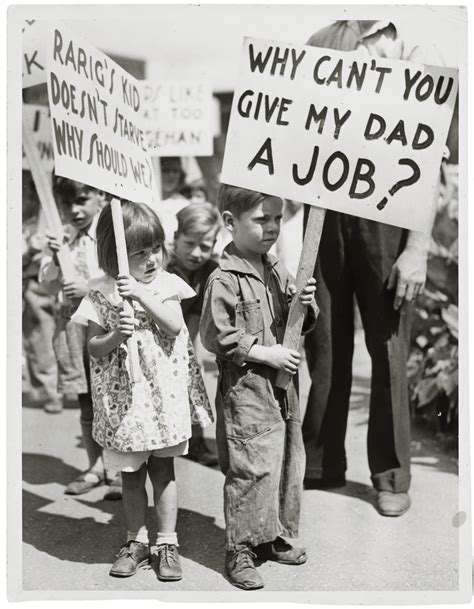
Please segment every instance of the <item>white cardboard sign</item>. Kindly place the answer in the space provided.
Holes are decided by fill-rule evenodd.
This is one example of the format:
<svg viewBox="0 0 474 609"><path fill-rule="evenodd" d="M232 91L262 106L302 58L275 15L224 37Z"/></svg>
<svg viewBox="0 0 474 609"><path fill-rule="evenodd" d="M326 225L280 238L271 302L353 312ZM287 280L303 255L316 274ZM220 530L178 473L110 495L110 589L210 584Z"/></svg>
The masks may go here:
<svg viewBox="0 0 474 609"><path fill-rule="evenodd" d="M215 127L213 120L214 105L210 86L204 82L196 81L140 81L143 101L143 116L145 121L147 141L152 156L211 156L213 152L213 134Z"/></svg>
<svg viewBox="0 0 474 609"><path fill-rule="evenodd" d="M47 52L47 80L52 126L56 173L101 189L119 197L150 204L158 200L151 158L148 151L142 121L142 102L138 81L111 59L62 25L58 24L52 26L48 33Z"/></svg>
<svg viewBox="0 0 474 609"><path fill-rule="evenodd" d="M54 155L52 137L50 113L47 106L35 104L24 104L22 109L24 117L34 140L37 146L39 154L44 170L48 173L52 173L54 166ZM29 169L28 161L23 150L22 165L22 169Z"/></svg>
<svg viewBox="0 0 474 609"><path fill-rule="evenodd" d="M421 64L245 37L239 81L235 90L222 171L222 182L414 230L427 232L439 169L458 89L458 70Z"/></svg>

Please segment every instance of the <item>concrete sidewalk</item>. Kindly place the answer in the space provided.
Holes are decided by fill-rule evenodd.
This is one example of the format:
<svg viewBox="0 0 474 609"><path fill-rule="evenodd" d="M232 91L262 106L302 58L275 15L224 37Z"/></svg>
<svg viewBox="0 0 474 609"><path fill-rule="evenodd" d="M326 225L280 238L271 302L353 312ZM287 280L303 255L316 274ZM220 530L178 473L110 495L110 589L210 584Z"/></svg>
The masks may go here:
<svg viewBox="0 0 474 609"><path fill-rule="evenodd" d="M453 591L458 589L458 528L453 524L458 510L457 460L442 450L432 436L415 431L412 446L412 508L401 518L382 518L375 509L375 494L370 484L366 450L370 364L359 333L354 362L354 383L347 438L348 468L346 487L332 491L304 491L300 542L307 546L309 558L305 565L294 567L265 563L260 568L266 591ZM223 476L218 469L207 468L183 458L176 459L179 498L178 531L184 576L180 583L160 583L152 570L141 570L132 578L118 579L108 576L108 570L125 535L120 502L103 501L105 488L101 487L77 498L64 496L64 488L86 465L85 453L80 446L79 410L73 405L58 415L48 415L40 408L24 406L23 411L23 506L24 526L23 549L23 590L146 591L234 591L243 602L248 594L231 586L223 574L224 540L222 505ZM215 369L207 363L206 382L211 397L215 391ZM308 375L302 367L302 404L308 391ZM153 519L151 506L148 515Z"/></svg>

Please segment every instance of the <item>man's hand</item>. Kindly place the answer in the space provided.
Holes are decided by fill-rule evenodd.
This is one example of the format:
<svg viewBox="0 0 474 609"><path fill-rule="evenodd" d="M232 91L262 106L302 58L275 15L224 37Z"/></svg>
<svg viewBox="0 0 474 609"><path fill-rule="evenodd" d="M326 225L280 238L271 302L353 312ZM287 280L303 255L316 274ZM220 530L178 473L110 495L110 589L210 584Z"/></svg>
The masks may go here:
<svg viewBox="0 0 474 609"><path fill-rule="evenodd" d="M416 298L418 294L423 291L426 279L427 269L427 253L418 249L407 247L398 258L395 262L391 270L387 286L388 290L396 288L394 303L394 309L399 309L404 300L409 302Z"/></svg>
<svg viewBox="0 0 474 609"><path fill-rule="evenodd" d="M63 292L66 297L70 299L78 299L84 297L88 291L87 281L81 277L77 277L75 280L66 282L63 285Z"/></svg>
<svg viewBox="0 0 474 609"><path fill-rule="evenodd" d="M301 358L300 353L296 350L287 348L279 344L268 347L268 365L274 368L285 370L291 374L295 374L298 368Z"/></svg>
<svg viewBox="0 0 474 609"><path fill-rule="evenodd" d="M134 300L140 300L144 292L143 287L130 275L123 274L119 274L117 280L117 284L119 293L122 298L130 298Z"/></svg>
<svg viewBox="0 0 474 609"><path fill-rule="evenodd" d="M307 284L300 293L299 300L302 306L307 307L311 305L314 301L314 296L316 289L316 280L312 277L308 280ZM288 290L293 297L296 294L297 290L296 286L293 284L288 285Z"/></svg>

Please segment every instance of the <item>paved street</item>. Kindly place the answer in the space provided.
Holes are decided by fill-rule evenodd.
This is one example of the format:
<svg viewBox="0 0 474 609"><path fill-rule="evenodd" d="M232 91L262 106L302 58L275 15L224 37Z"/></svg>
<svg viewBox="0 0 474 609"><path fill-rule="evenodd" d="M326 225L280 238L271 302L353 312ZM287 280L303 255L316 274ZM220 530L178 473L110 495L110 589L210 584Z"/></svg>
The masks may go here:
<svg viewBox="0 0 474 609"><path fill-rule="evenodd" d="M309 558L305 565L294 567L266 563L259 567L268 591L391 591L456 590L458 586L458 529L452 523L458 510L457 462L454 456L441 448L432 435L414 430L412 446L413 479L411 495L413 506L402 518L382 518L375 509L375 494L371 487L365 449L368 409L370 366L362 337L359 333L354 364L354 383L347 439L349 467L346 487L332 491L304 491L300 542L307 546ZM233 591L245 598L246 592L238 592L223 576L224 537L222 507L223 476L218 469L207 468L183 458L177 459L176 465L179 493L178 531L184 576L180 583L160 583L152 570L142 570L134 577L120 580L109 576L108 571L115 553L124 541L125 529L121 513L121 502L104 501L105 486L77 498L64 495L64 488L87 464L80 441L79 410L71 401L61 415L46 415L41 408L25 405L23 409L23 509L24 515L23 560L23 586L25 590L150 591ZM206 382L211 397L215 394L215 369L206 361ZM303 363L302 378L303 404L308 388L308 379ZM206 432L212 441L213 429Z"/></svg>

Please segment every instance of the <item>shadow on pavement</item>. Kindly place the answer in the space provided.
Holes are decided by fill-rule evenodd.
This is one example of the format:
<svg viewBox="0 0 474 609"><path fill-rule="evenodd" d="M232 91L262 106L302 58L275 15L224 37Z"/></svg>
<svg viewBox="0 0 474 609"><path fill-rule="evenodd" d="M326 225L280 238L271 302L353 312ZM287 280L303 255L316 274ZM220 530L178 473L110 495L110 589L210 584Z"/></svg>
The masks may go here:
<svg viewBox="0 0 474 609"><path fill-rule="evenodd" d="M126 530L121 501L110 501L102 500L88 501L85 495L79 497L63 497L67 501L75 502L113 516L109 522L98 522L94 517L74 518L61 514L44 511L45 507L52 504L52 500L23 489L23 542L34 547L39 551L62 560L87 564L112 564L120 547L125 542ZM179 508L177 528L180 546L179 551L182 556L218 573L223 574L225 549L224 544L224 530L215 524L215 518L191 510ZM66 465L56 458L30 454L24 458L23 477L26 482L39 485L54 482L65 485L77 474L78 470ZM147 509L147 523L152 544L156 536L156 515L153 506Z"/></svg>
<svg viewBox="0 0 474 609"><path fill-rule="evenodd" d="M365 502L373 506L376 511L377 509L377 496L372 486L353 481L347 480L345 486L336 488L317 489L317 492L326 492L355 498ZM304 493L311 492L315 492L310 489L305 489Z"/></svg>
<svg viewBox="0 0 474 609"><path fill-rule="evenodd" d="M23 495L23 542L33 546L39 551L64 561L91 564L108 564L113 562L115 554L118 550L123 533L117 525L116 517L112 522L106 523L97 522L93 517L79 518L73 518L63 515L50 513L42 510L46 505L51 504L50 500L24 490ZM93 504L96 508L115 514L120 508L111 502L101 501ZM117 542L113 541L116 536Z"/></svg>
<svg viewBox="0 0 474 609"><path fill-rule="evenodd" d="M22 470L23 480L30 484L39 485L51 483L57 483L65 486L77 477L82 471L65 463L60 459L48 455L31 453L23 453L22 460Z"/></svg>
<svg viewBox="0 0 474 609"><path fill-rule="evenodd" d="M178 514L177 529L180 547L179 551L182 556L199 564L220 574L224 574L225 540L225 534L223 529L215 524L215 518L188 509L180 508Z"/></svg>

